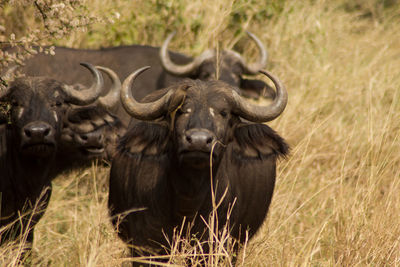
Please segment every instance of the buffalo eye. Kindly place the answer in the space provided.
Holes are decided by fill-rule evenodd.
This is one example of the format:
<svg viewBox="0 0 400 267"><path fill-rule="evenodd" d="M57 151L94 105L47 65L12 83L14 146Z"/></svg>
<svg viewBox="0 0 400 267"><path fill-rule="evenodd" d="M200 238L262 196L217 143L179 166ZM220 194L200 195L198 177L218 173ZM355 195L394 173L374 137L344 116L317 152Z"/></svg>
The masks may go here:
<svg viewBox="0 0 400 267"><path fill-rule="evenodd" d="M11 105L15 107L19 106L19 104L16 100L12 100L11 103Z"/></svg>
<svg viewBox="0 0 400 267"><path fill-rule="evenodd" d="M182 107L181 107L176 111L180 114L186 114L191 112L192 111L191 108L189 108L184 106Z"/></svg>
<svg viewBox="0 0 400 267"><path fill-rule="evenodd" d="M204 72L200 74L199 77L201 80L205 80L210 78L211 74L207 72Z"/></svg>
<svg viewBox="0 0 400 267"><path fill-rule="evenodd" d="M58 100L54 102L52 106L54 107L55 106L59 107L62 106L63 102L62 104L62 101Z"/></svg>
<svg viewBox="0 0 400 267"><path fill-rule="evenodd" d="M220 111L220 115L225 118L226 116L227 118L227 114L228 115L226 111Z"/></svg>

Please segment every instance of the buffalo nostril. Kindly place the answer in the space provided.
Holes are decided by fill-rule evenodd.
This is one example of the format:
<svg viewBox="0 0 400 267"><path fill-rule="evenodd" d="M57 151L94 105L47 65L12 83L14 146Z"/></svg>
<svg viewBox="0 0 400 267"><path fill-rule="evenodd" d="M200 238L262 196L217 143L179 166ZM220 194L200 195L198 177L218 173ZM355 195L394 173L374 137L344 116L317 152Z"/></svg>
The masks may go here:
<svg viewBox="0 0 400 267"><path fill-rule="evenodd" d="M32 135L30 130L26 129L24 129L24 132L27 137L31 137L31 135Z"/></svg>
<svg viewBox="0 0 400 267"><path fill-rule="evenodd" d="M51 126L46 123L42 122L33 122L26 125L23 129L23 135L27 138L34 141L34 142L38 142L44 138L48 138L52 136L52 130Z"/></svg>
<svg viewBox="0 0 400 267"><path fill-rule="evenodd" d="M215 135L211 132L205 129L206 130L200 129L201 130L195 129L191 129L186 133L185 140L187 144L194 148L196 147L199 148L204 148L209 147L211 146L215 139Z"/></svg>
<svg viewBox="0 0 400 267"><path fill-rule="evenodd" d="M44 134L44 136L48 136L50 132L50 129L46 128L48 129L45 129Z"/></svg>
<svg viewBox="0 0 400 267"><path fill-rule="evenodd" d="M81 139L85 141L89 140L88 139L88 136L86 135L80 135Z"/></svg>

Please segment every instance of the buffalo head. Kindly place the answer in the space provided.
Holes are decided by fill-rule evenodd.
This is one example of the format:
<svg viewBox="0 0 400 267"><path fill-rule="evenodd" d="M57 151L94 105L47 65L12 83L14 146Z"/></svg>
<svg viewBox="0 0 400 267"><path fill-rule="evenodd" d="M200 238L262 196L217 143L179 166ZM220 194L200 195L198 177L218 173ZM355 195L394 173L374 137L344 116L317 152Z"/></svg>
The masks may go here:
<svg viewBox="0 0 400 267"><path fill-rule="evenodd" d="M274 98L274 91L263 82L260 80L249 80L242 77L244 75L256 75L266 65L268 56L267 51L262 43L254 34L247 32L250 37L256 44L260 52L260 56L257 62L251 63L247 63L243 57L237 52L230 50L221 50L217 56L217 50L207 50L187 64L179 65L173 62L169 56L167 49L170 41L175 34L173 33L169 35L163 44L160 50L160 58L163 68L169 73L173 75L195 79L206 80L214 80L217 78L235 87L245 94L250 94L254 97L254 93L260 94L263 90L264 95L271 98Z"/></svg>
<svg viewBox="0 0 400 267"><path fill-rule="evenodd" d="M285 109L287 102L287 92L278 78L266 71L259 71L270 78L275 85L277 96L269 106L261 106L253 104L238 94L234 87L222 81L212 81L186 80L174 86L152 94L144 99L145 103L138 103L131 95L130 88L134 79L149 67L143 67L127 77L122 86L121 99L123 106L132 117L142 120L155 120L163 116L168 121L170 129L173 134L175 152L180 161L200 168L209 163L209 156L212 151L213 159L219 159L224 146L231 141L233 129L241 123L241 118L253 122L266 122L277 118Z"/></svg>
<svg viewBox="0 0 400 267"><path fill-rule="evenodd" d="M78 107L70 110L65 117L64 126L62 132L60 144L62 157L74 156L72 160L78 163L79 160L84 161L97 158L100 159L109 159L113 156L118 138L122 135L123 127L118 118L103 108L93 105L85 107Z"/></svg>
<svg viewBox="0 0 400 267"><path fill-rule="evenodd" d="M88 68L94 77L94 82L90 88L85 88L80 85L67 85L58 81L44 77L26 77L18 78L11 83L6 91L0 94L0 101L5 102L10 104L10 116L9 121L13 133L15 145L23 155L34 155L40 157L48 157L55 151L60 134L64 115L67 109L70 104L81 105L86 105L95 101L100 95L103 85L103 79L100 72L88 63L81 63L84 67Z"/></svg>
<svg viewBox="0 0 400 267"><path fill-rule="evenodd" d="M96 68L106 73L110 78L112 85L107 94L98 98L97 101L89 105L81 106L71 105L64 118L64 125L62 132L60 144L62 147L61 151L62 157L72 157L76 163L96 158L103 159L107 159L111 158L114 152L117 138L122 134L123 127L120 121L110 110L114 110L119 102L120 95L121 83L116 73L112 70L108 68L100 66L96 66Z"/></svg>

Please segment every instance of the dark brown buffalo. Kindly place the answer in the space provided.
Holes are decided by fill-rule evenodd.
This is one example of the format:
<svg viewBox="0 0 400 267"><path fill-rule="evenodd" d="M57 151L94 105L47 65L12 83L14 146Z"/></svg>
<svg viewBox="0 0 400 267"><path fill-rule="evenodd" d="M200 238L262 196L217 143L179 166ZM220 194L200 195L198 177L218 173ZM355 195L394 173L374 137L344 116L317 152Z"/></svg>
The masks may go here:
<svg viewBox="0 0 400 267"><path fill-rule="evenodd" d="M172 240L174 228L179 228L183 221L192 222L191 234L195 234L203 241L207 240L207 227L201 218L207 221L212 211L212 187L216 195L216 203L222 202L217 211L219 231L226 224L230 225L231 236L244 243L247 229L250 238L254 235L265 219L274 189L276 170L276 160L288 153L288 145L274 130L262 123L276 119L283 111L287 102L287 92L278 79L268 72L262 72L275 83L277 98L268 106L258 106L250 103L236 92L235 88L222 81L187 80L161 91L157 91L144 98L142 103L137 102L130 94L131 82L147 68L142 68L128 77L122 85L121 97L124 107L132 117L141 121L133 122L120 142L111 167L109 205L112 221L118 231L120 237L135 248L149 250L157 254L167 253L162 247L170 247L167 240ZM228 210L233 206L229 221L227 217ZM136 249L132 249L132 255L140 254Z"/></svg>
<svg viewBox="0 0 400 267"><path fill-rule="evenodd" d="M89 105L81 106L71 105L64 117L63 126L59 143L59 148L57 152L56 163L54 164L51 172L53 177L65 171L70 171L75 169L89 166L94 159L110 161L115 153L116 149L117 139L125 133L126 129L117 116L110 111L119 104L121 84L119 78L113 70L100 66L96 66L96 68L106 73L112 82L112 85L107 94L98 98L97 101Z"/></svg>
<svg viewBox="0 0 400 267"><path fill-rule="evenodd" d="M1 222L1 244L20 237L21 233L26 234L27 248L29 250L33 240L33 228L42 216L50 198L51 190L51 178L49 174L57 153L65 114L71 105L88 105L96 100L99 96L103 87L103 81L101 73L95 68L89 64L81 64L89 69L95 79L90 89L78 84L72 86L46 77L30 77L18 78L9 85L6 91L0 92L0 102L10 104L9 116L1 115L0 128L0 162Z"/></svg>

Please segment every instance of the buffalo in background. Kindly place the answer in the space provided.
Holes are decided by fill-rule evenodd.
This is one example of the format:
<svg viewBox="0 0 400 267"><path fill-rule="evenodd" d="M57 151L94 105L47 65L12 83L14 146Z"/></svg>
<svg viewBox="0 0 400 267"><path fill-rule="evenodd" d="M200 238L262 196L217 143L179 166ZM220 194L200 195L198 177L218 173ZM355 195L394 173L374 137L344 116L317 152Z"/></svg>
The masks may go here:
<svg viewBox="0 0 400 267"><path fill-rule="evenodd" d="M120 143L112 164L110 175L109 207L112 220L121 238L132 246L132 255L167 254L166 250L170 245L168 240L173 240L174 230L184 224L183 234L190 228L190 235L196 235L200 242L208 240L208 230L202 218L207 221L213 210L213 194L215 193L214 203L221 203L217 209L218 223L218 231L228 224L231 235L240 242L245 242L247 230L249 239L256 233L266 216L271 200L274 188L276 172L276 162L279 157L287 155L289 147L276 132L262 122L270 121L278 117L284 110L287 102L287 94L285 88L277 78L268 72L261 72L272 80L276 88L276 97L270 105L266 106L253 105L238 94L236 88L222 81L185 80L164 90L157 91L147 96L139 103L131 96L130 87L136 77L147 68L145 67L128 76L122 85L121 98L124 107L131 116L140 121L133 121ZM202 249L207 253L207 245Z"/></svg>
<svg viewBox="0 0 400 267"><path fill-rule="evenodd" d="M204 81L219 80L223 81L231 85L240 93L248 97L257 97L261 96L271 99L275 98L275 91L265 83L260 80L245 79L242 75L256 75L266 66L268 58L268 54L263 44L254 34L247 32L249 36L256 44L260 54L257 62L249 63L237 52L230 50L221 50L217 56L217 50L213 49L206 50L202 54L185 64L175 63L174 55L169 56L168 47L170 41L174 37L175 33L171 33L164 42L160 50L160 57L161 63L165 71L175 76L204 80Z"/></svg>
<svg viewBox="0 0 400 267"><path fill-rule="evenodd" d="M92 161L96 159L101 160L111 161L115 153L116 149L117 140L125 133L126 129L117 117L103 108L93 105L88 106L78 107L69 110L65 117L64 126L61 133L60 142L55 165L52 169L52 176L56 176L65 171L70 171L75 169L89 166Z"/></svg>
<svg viewBox="0 0 400 267"><path fill-rule="evenodd" d="M126 129L118 117L110 111L119 104L121 83L115 72L111 69L100 66L96 66L96 68L106 73L112 82L111 87L106 95L99 97L93 104L81 106L71 105L66 112L64 118L56 161L51 170L52 178L65 171L70 171L89 166L94 159L111 161L116 149L117 140L125 133Z"/></svg>

